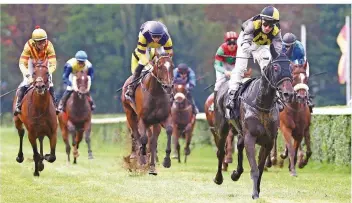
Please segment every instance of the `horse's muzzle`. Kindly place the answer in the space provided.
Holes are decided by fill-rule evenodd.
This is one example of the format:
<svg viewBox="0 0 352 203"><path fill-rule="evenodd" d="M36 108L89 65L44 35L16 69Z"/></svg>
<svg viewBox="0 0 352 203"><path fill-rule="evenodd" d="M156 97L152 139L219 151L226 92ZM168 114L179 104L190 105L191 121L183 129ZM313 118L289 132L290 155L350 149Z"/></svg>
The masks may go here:
<svg viewBox="0 0 352 203"><path fill-rule="evenodd" d="M43 95L45 92L47 88L46 88L45 84L36 84L35 87L36 92L41 95Z"/></svg>

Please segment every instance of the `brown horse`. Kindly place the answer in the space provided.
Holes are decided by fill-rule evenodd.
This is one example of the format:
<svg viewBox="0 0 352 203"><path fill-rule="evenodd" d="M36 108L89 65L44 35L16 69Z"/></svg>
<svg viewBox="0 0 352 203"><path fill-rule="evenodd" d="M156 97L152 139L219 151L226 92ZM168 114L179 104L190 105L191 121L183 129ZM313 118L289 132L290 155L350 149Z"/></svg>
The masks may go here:
<svg viewBox="0 0 352 203"><path fill-rule="evenodd" d="M214 97L214 93L213 93L209 95L204 105L204 109L208 124L209 124L211 133L212 133L215 140L217 138L216 134L215 125L215 116L213 107ZM228 135L226 139L225 150L226 155L223 161L222 169L223 171L227 171L228 165L230 162L231 164L233 160L232 155L234 151L233 142L234 138L234 134L233 130L230 130ZM214 141L217 142L217 140Z"/></svg>
<svg viewBox="0 0 352 203"><path fill-rule="evenodd" d="M304 159L304 155L303 151L299 150L299 168L303 168L307 164L310 157L312 153L310 145L310 133L309 131L311 119L311 114L309 108L307 104L308 94L308 78L306 74L306 70L307 64L295 64L291 63L293 80L293 84L295 92L295 98L290 102L285 103L286 105L285 109L280 113L280 129L282 133L285 140L285 152L280 155L281 158L284 159L289 155L289 166L288 166L291 176L297 176L296 172L295 167L297 160L298 151L302 140L304 138L307 149L306 152L306 158ZM276 142L273 148L271 160L276 164ZM293 147L292 144L292 139L293 141Z"/></svg>
<svg viewBox="0 0 352 203"><path fill-rule="evenodd" d="M24 159L22 150L23 142L23 138L25 131L22 124L24 124L28 132L28 137L33 149L33 158L35 166L34 176L39 176L39 172L44 170L43 158L44 159L51 163L56 161L55 150L57 139L57 123L55 107L49 92L49 88L50 80L49 82L48 62L47 60L43 61L38 61L33 61L34 70L32 75L34 82L32 83L22 101L22 113L13 117L20 139L20 146L18 156L16 159L18 163L22 163ZM44 136L49 136L51 153L43 156L43 142ZM38 152L36 139L39 138L40 146L40 155ZM13 107L14 110L15 108L16 95L15 97Z"/></svg>
<svg viewBox="0 0 352 203"><path fill-rule="evenodd" d="M173 104L171 108L171 112L173 124L173 136L174 140L175 152L177 152L177 156L174 157L178 159L179 164L181 162L180 157L180 149L179 138L185 138L186 142L186 145L184 149L185 157L184 161L186 164L187 157L190 153L190 145L192 137L193 130L195 126L196 116L193 114L191 101L188 100L186 95L189 93L186 88L185 84L180 84L174 83L174 99Z"/></svg>
<svg viewBox="0 0 352 203"><path fill-rule="evenodd" d="M68 99L65 107L65 111L60 113L58 117L62 134L63 139L66 145L66 151L68 159L68 162L70 162L70 153L71 149L69 141L69 133L73 134L72 135L72 139L74 162L72 163L77 164L77 158L79 155L78 149L84 133L85 131L85 139L88 145L88 159L93 159L90 141L91 125L91 114L92 114L90 105L89 100L88 80L88 76L86 71L77 72L76 77L72 78L74 79L73 86L77 86L77 89L72 92Z"/></svg>
<svg viewBox="0 0 352 203"><path fill-rule="evenodd" d="M157 145L157 141L162 126L166 129L167 137L167 141L166 156L163 162L163 166L167 168L171 167L171 161L170 157L171 149L171 138L173 130L171 116L171 104L173 73L174 65L170 56L166 54L161 54L160 56L155 58L151 70L145 71L147 72L142 78L140 83L137 87L135 93L135 101L128 100L125 96L125 92L128 85L130 84L132 77L128 78L124 84L121 98L128 123L131 129L133 138L133 143L137 145L132 147L132 152L130 158L134 158L139 155L139 165L145 165L146 163L147 146L148 142L147 130L151 127L152 131L150 139L151 160L150 165L149 174L157 175L155 164Z"/></svg>

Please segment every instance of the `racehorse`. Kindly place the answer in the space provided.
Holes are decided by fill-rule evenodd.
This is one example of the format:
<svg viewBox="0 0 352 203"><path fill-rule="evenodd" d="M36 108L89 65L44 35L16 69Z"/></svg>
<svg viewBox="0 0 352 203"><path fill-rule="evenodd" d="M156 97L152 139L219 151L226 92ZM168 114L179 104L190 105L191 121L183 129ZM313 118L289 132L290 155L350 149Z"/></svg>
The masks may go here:
<svg viewBox="0 0 352 203"><path fill-rule="evenodd" d="M65 143L68 162L70 162L70 155L71 149L69 139L69 133L73 134L72 135L72 144L74 148L73 151L74 161L72 162L76 165L79 154L78 149L84 133L85 133L85 139L88 146L88 159L93 159L90 140L91 126L91 114L92 114L88 96L89 92L89 81L87 71L79 71L73 78L73 91L69 97L67 103L65 107L65 111L60 113L58 116L63 139Z"/></svg>
<svg viewBox="0 0 352 203"><path fill-rule="evenodd" d="M124 84L121 98L126 115L128 124L132 131L133 141L136 145L131 148L137 151L132 151L130 158L134 158L136 154L139 156L139 165L146 165L146 159L148 139L146 131L151 127L150 147L151 155L149 174L157 175L155 164L157 145L157 140L161 130L161 126L166 129L167 137L166 155L163 162L163 166L167 168L171 167L171 161L170 157L171 149L171 138L173 130L171 116L171 100L173 84L173 71L174 65L171 58L168 54L163 53L154 59L153 63L152 68L144 72L141 80L135 91L135 98L133 102L125 97L126 88L130 84L132 77L129 77Z"/></svg>
<svg viewBox="0 0 352 203"><path fill-rule="evenodd" d="M25 131L22 124L24 124L28 132L28 137L33 150L33 159L35 166L34 176L39 176L39 172L44 170L43 158L44 159L51 163L56 161L55 150L57 139L57 121L55 107L50 94L49 91L50 77L48 69L48 60L43 61L39 60L37 61L33 60L33 65L34 69L32 75L33 81L22 101L22 113L13 117L20 139L20 143L19 152L16 160L18 163L22 163L24 159L22 150L23 142L23 138ZM45 135L50 139L50 154L43 155L43 141ZM36 139L39 139L40 145L40 155L38 152ZM14 110L15 108L16 95L15 97L13 107Z"/></svg>
<svg viewBox="0 0 352 203"><path fill-rule="evenodd" d="M210 127L210 130L213 135L214 138L216 143L218 142L218 136L216 135L215 124L214 102L214 93L213 93L208 96L208 97L204 105L204 109L207 121ZM234 135L233 129L232 128L229 132L227 139L226 137L225 150L225 154L226 152L225 158L223 162L222 169L223 171L227 171L228 165L230 163L232 163L233 159L232 160L232 155L234 151L233 145ZM248 68L248 70L244 75L244 80L249 80L252 74L252 68Z"/></svg>
<svg viewBox="0 0 352 203"><path fill-rule="evenodd" d="M220 88L218 92L218 97L215 102L217 106L215 115L216 119L216 128L218 132L219 140L217 146L218 168L216 176L214 180L215 184L222 184L223 180L222 171L222 163L225 154L224 149L225 142L231 125L238 131L241 137L238 140L238 163L237 170L234 170L231 176L232 180L237 181L243 172L243 150L245 146L247 156L251 169L251 178L253 181L253 189L252 198L255 199L259 198L260 188L260 184L266 158L269 154L275 140L277 136L279 120L279 110L276 104L277 92L285 100L289 100L294 93L292 85L291 75L291 71L288 57L284 54L278 55L272 44L270 48L272 59L268 65L261 70L261 77L252 79L245 82L239 90L239 95L236 101L237 106L234 110L239 110L239 118L233 119L228 119L226 106L228 87L228 82L224 83ZM261 146L259 155L258 166L255 157L255 143Z"/></svg>
<svg viewBox="0 0 352 203"><path fill-rule="evenodd" d="M187 100L187 94L190 94L186 88L185 84L178 84L176 81L174 84L174 100L171 109L171 113L173 124L173 136L174 140L175 152L177 152L177 158L179 163L181 162L180 157L180 149L179 138L185 138L186 142L186 145L184 149L185 157L184 161L186 164L187 157L190 153L190 145L192 137L193 130L195 126L196 116L193 114L191 101Z"/></svg>
<svg viewBox="0 0 352 203"><path fill-rule="evenodd" d="M311 116L307 103L308 95L308 78L306 72L307 64L297 64L291 63L294 89L296 93L294 99L290 102L285 103L286 107L280 114L280 129L282 133L285 140L285 152L279 155L284 160L289 154L289 171L292 176L297 176L296 172L295 167L297 160L298 151L302 140L304 138L307 149L305 159L303 159L304 155L303 151L299 150L299 168L303 168L307 164L310 157L312 153L310 145L310 134L309 130L310 126ZM271 160L276 164L276 142L272 150ZM292 147L292 140L294 141Z"/></svg>

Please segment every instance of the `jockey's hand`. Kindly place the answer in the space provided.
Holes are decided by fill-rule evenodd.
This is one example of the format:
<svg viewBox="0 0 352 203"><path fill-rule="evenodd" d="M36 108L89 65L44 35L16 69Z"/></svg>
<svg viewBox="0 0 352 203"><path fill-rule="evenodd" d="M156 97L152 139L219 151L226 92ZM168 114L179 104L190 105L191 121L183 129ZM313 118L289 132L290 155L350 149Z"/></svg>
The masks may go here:
<svg viewBox="0 0 352 203"><path fill-rule="evenodd" d="M188 83L186 86L186 88L189 92L190 91L195 87L193 85Z"/></svg>
<svg viewBox="0 0 352 203"><path fill-rule="evenodd" d="M232 78L231 77L231 71L225 71L225 77L228 79Z"/></svg>
<svg viewBox="0 0 352 203"><path fill-rule="evenodd" d="M34 79L33 79L32 75L28 74L26 76L28 80L28 81L30 84L33 83Z"/></svg>

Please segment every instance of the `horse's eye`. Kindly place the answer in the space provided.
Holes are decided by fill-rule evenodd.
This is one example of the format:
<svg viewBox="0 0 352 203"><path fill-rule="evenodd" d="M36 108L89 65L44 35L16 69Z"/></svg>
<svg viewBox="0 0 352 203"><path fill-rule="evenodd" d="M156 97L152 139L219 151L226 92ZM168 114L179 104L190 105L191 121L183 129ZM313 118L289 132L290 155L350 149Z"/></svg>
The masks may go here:
<svg viewBox="0 0 352 203"><path fill-rule="evenodd" d="M274 65L273 67L275 71L278 71L279 67L278 65Z"/></svg>

